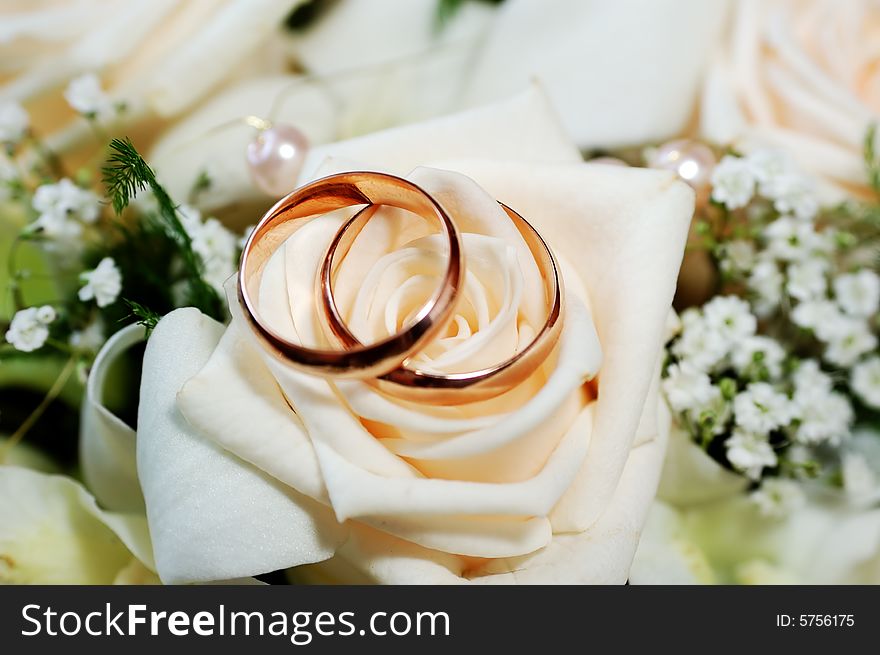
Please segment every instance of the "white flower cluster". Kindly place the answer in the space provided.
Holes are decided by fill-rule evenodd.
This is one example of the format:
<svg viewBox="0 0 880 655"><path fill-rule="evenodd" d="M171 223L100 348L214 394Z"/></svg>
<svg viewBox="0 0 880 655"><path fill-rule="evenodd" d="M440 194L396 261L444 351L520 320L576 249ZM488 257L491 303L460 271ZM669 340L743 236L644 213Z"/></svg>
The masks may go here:
<svg viewBox="0 0 880 655"><path fill-rule="evenodd" d="M98 307L103 308L115 302L122 289L122 275L115 262L111 257L104 257L95 269L81 273L80 278L83 284L78 293L79 299L85 302L94 299Z"/></svg>
<svg viewBox="0 0 880 655"><path fill-rule="evenodd" d="M681 330L669 346L671 360L665 369L664 392L680 423L713 455L755 482L763 479L768 469L777 469L782 478L766 478L751 497L766 516L782 516L798 504L799 487L786 477L816 471L816 454L834 448L842 460L856 419L853 400L870 409L880 409L880 356L876 331L880 328L880 275L863 264L865 258L844 256L853 235L817 226L819 207L809 182L782 153L766 150L742 156L725 155L712 172L712 200L737 214L721 214L725 227L712 246L725 281L746 297L717 295L700 309L688 309L681 317ZM858 479L858 467L851 456L849 479Z"/></svg>
<svg viewBox="0 0 880 655"><path fill-rule="evenodd" d="M789 515L804 505L806 501L806 496L800 485L792 480L776 478L769 478L761 482L760 488L750 494L751 499L757 506L762 515L771 518L783 518Z"/></svg>
<svg viewBox="0 0 880 655"><path fill-rule="evenodd" d="M73 109L83 116L91 119L104 118L111 114L113 109L113 103L111 99L103 90L100 79L93 73L88 73L74 79L69 84L64 93L64 98Z"/></svg>
<svg viewBox="0 0 880 655"><path fill-rule="evenodd" d="M106 333L103 321L99 317L94 319L82 329L73 331L70 336L69 343L75 350L88 352L97 353L106 340Z"/></svg>
<svg viewBox="0 0 880 655"><path fill-rule="evenodd" d="M0 104L0 143L12 145L16 145L24 138L27 133L30 123L28 114L20 104L15 102L4 102Z"/></svg>
<svg viewBox="0 0 880 655"><path fill-rule="evenodd" d="M192 240L192 248L201 260L204 268L203 278L222 295L223 284L235 272L237 265L236 257L239 249L239 238L215 218L203 220L199 210L188 205L181 205L178 209L183 226Z"/></svg>
<svg viewBox="0 0 880 655"><path fill-rule="evenodd" d="M747 205L757 193L773 202L773 207L780 215L761 230L758 246L747 240L730 241L721 247L721 268L728 275L742 278L751 293L755 314L763 319L783 312L795 326L813 335L822 346L821 358L831 367L850 371L850 387L865 405L880 410L880 361L877 357L878 339L875 333L880 302L880 275L867 268L835 271L836 233L831 229L819 230L813 221L818 209L807 184L785 157L771 151L758 151L745 157L725 156L713 173L713 198L731 209Z"/></svg>
<svg viewBox="0 0 880 655"><path fill-rule="evenodd" d="M818 210L818 204L812 191L810 183L783 153L770 150L759 150L743 157L725 155L714 169L711 180L713 200L732 210L746 207L757 194L772 202L775 209L782 215L792 215L801 220L813 220Z"/></svg>
<svg viewBox="0 0 880 655"><path fill-rule="evenodd" d="M688 309L682 316L682 329L670 350L676 361L668 366L663 386L669 405L707 442L719 435L729 435L724 442L726 456L731 465L751 479L759 480L765 468L775 468L779 462L773 440L811 445L822 443L837 444L848 434L855 414L846 395L833 390L832 380L815 360L793 360L779 341L757 333L757 318L746 301L736 296L717 296L700 309ZM786 375L787 363L798 366L793 375ZM879 359L873 374L880 376Z"/></svg>
<svg viewBox="0 0 880 655"><path fill-rule="evenodd" d="M6 340L16 349L23 352L31 352L42 347L49 336L49 326L56 318L56 312L52 306L46 305L38 307L31 307L16 312L5 335Z"/></svg>
<svg viewBox="0 0 880 655"><path fill-rule="evenodd" d="M35 190L31 205L40 214L32 226L57 244L72 247L76 245L83 231L83 224L95 224L100 214L100 201L97 195L76 185L70 179L64 178L53 184L44 184Z"/></svg>

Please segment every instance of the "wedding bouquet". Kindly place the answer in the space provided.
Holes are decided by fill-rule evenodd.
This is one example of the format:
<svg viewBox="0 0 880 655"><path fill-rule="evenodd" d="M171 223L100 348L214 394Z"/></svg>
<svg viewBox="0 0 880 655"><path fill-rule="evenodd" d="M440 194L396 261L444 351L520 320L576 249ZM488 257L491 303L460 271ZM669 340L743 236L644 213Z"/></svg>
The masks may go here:
<svg viewBox="0 0 880 655"><path fill-rule="evenodd" d="M341 2L248 3L229 0L209 16L197 3L114 6L104 28L91 6L20 11L0 43L14 64L0 86L0 282L4 290L0 319L0 581L98 583L660 583L877 582L880 569L880 145L867 34L847 32L878 18L873 7L853 2L847 18L825 3L644 2L637 26L630 6L564 2L553 13L530 1L389 3ZM70 26L53 45L39 29L62 17ZM124 45L109 25L138 25ZM596 66L608 48L619 52L613 66ZM249 36L226 47L244 20ZM645 54L666 73L646 75ZM36 54L23 45L47 40Z"/></svg>

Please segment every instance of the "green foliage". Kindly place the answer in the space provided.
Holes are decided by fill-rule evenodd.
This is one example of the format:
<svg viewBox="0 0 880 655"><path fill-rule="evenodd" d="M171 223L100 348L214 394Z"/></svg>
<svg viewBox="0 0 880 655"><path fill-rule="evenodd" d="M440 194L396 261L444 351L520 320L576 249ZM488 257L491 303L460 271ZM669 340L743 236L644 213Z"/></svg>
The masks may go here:
<svg viewBox="0 0 880 655"><path fill-rule="evenodd" d="M145 327L148 336L156 326L161 318L160 314L146 307L135 301L125 298L122 300L126 304L130 311L129 317L138 319L136 323Z"/></svg>
<svg viewBox="0 0 880 655"><path fill-rule="evenodd" d="M158 186L154 173L137 151L129 139L112 139L109 145L111 153L102 171L104 184L116 214L121 214L138 192L149 186Z"/></svg>
<svg viewBox="0 0 880 655"><path fill-rule="evenodd" d="M877 123L872 123L866 132L863 143L863 153L869 184L876 193L880 196L880 155L876 151Z"/></svg>
<svg viewBox="0 0 880 655"><path fill-rule="evenodd" d="M218 319L223 317L222 303L217 293L202 277L203 264L193 249L191 240L178 215L177 207L166 191L159 183L155 174L128 138L112 140L109 147L111 153L103 170L103 181L115 212L120 215L129 205L136 194L148 188L156 199L156 211L140 229L144 233L153 237L157 228L174 246L182 262L186 292L185 302ZM149 276L149 271L141 267L145 275ZM167 276L163 284L169 285Z"/></svg>

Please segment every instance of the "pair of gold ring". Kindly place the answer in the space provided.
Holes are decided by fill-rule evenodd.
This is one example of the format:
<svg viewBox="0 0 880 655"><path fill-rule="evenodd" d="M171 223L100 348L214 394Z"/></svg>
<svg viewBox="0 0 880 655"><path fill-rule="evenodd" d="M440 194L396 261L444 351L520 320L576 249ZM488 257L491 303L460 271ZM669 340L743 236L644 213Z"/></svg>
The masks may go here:
<svg viewBox="0 0 880 655"><path fill-rule="evenodd" d="M524 218L505 205L501 205L527 244L543 279L549 312L546 321L533 340L505 361L477 371L448 374L423 371L413 366L412 358L439 336L452 321L465 281L465 258L461 235L451 217L433 197L412 182L389 174L370 172L351 172L328 176L298 188L269 209L244 244L238 277L239 301L252 330L272 354L295 368L323 377L363 379L384 393L407 400L445 405L473 402L498 396L526 379L545 361L560 337L563 314L563 288L556 259L539 234ZM338 266L376 210L381 205L404 209L439 225L448 246L448 259L441 283L408 325L389 337L370 344L362 344L349 329L336 304L333 287ZM327 350L307 348L284 338L265 324L255 303L263 271L271 255L297 228L296 220L363 204L364 208L342 225L328 247L316 281L316 299L327 332L341 349Z"/></svg>

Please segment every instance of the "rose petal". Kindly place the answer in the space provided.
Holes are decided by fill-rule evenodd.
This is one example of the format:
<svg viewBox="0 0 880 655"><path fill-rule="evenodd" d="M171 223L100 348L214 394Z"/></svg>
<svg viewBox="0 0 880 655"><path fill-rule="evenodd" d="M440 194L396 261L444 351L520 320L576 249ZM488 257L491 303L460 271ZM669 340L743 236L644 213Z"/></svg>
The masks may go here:
<svg viewBox="0 0 880 655"><path fill-rule="evenodd" d="M644 402L654 376L654 366L646 366L644 362L654 362L662 348L666 318L671 302L693 206L693 192L670 173L629 168L580 165L532 166L512 162L443 162L471 176L496 197L518 210L532 222L553 249L568 261L587 290L592 307L602 308L593 315L605 363L600 371L593 437L582 474L569 494L580 530L590 526L602 513L612 494L634 440ZM583 256L584 243L590 245L589 256Z"/></svg>
<svg viewBox="0 0 880 655"><path fill-rule="evenodd" d="M103 405L106 376L116 359L144 338L144 327L137 325L130 325L114 334L100 350L91 368L81 411L80 438L80 460L82 464L84 478L89 488L103 506L113 510L126 511L144 511L144 501L137 475L135 431Z"/></svg>
<svg viewBox="0 0 880 655"><path fill-rule="evenodd" d="M478 157L517 161L550 162L581 161L581 156L556 120L554 112L546 97L538 87L532 86L528 90L497 104L427 121L416 125L406 125L311 149L298 183L310 180L322 175L350 169L350 161L367 162L375 169L402 175L426 164L426 159L438 160L450 158Z"/></svg>
<svg viewBox="0 0 880 655"><path fill-rule="evenodd" d="M297 415L290 407L262 360L262 355L234 326L226 330L204 367L184 384L178 395L178 407L191 425L227 450L259 467L304 494L326 504L329 500L311 443Z"/></svg>
<svg viewBox="0 0 880 655"><path fill-rule="evenodd" d="M707 55L716 42L726 13L727 2L696 0L646 0L634 3L608 3L573 0L558 3L549 11L544 4L521 0L508 0L500 10L481 56L475 63L468 94L469 102L484 102L515 91L537 78L545 85L569 133L580 147L588 148L633 145L668 138L681 132L691 115Z"/></svg>
<svg viewBox="0 0 880 655"><path fill-rule="evenodd" d="M142 485L156 556L157 569L163 581L174 583L234 578L261 573L330 557L342 536L320 519L326 511L313 501L268 476L202 437L189 425L176 407L176 396L183 383L202 368L216 346L224 328L192 308L173 311L160 322L150 338L145 356L138 420L138 472Z"/></svg>
<svg viewBox="0 0 880 655"><path fill-rule="evenodd" d="M587 531L576 534L555 535L547 547L525 557L493 560L482 568L468 568L464 560L445 553L426 549L356 524L349 539L331 560L305 569L306 580L313 576L323 582L362 580L387 584L457 584L469 582L484 584L619 584L625 581L645 517L655 490L665 447L667 422L659 421L660 430L656 438L632 450L608 511Z"/></svg>
<svg viewBox="0 0 880 655"><path fill-rule="evenodd" d="M143 516L105 512L99 508L94 497L68 476L48 475L12 466L0 466L0 581L22 584L110 584L135 554L148 569L153 567L148 530Z"/></svg>

